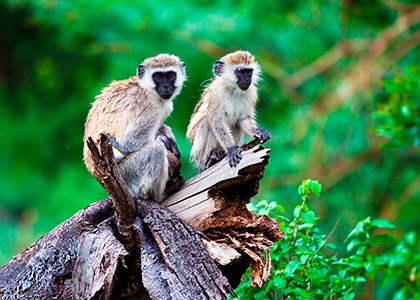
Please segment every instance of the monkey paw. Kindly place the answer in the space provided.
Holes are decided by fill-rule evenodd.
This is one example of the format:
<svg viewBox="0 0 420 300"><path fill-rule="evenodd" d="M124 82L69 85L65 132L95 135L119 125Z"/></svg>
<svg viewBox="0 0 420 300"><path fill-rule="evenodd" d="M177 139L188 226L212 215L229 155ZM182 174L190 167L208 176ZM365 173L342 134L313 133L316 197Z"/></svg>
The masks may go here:
<svg viewBox="0 0 420 300"><path fill-rule="evenodd" d="M164 144L165 148L173 154L179 159L180 159L180 152L175 141L172 139L164 135L160 134L161 135L158 135L156 139Z"/></svg>
<svg viewBox="0 0 420 300"><path fill-rule="evenodd" d="M217 148L213 150L212 149L211 155L206 165L206 168L208 168L213 165L217 163L223 159L226 155L226 153L224 149L222 148Z"/></svg>
<svg viewBox="0 0 420 300"><path fill-rule="evenodd" d="M178 173L171 176L167 181L164 193L164 198L166 198L178 191L183 185L185 182L185 180L182 175L178 172Z"/></svg>
<svg viewBox="0 0 420 300"><path fill-rule="evenodd" d="M231 147L230 147L226 150L228 150L229 158L229 166L232 167L236 167L240 161L242 157L241 158L241 153L243 150L242 148L235 146Z"/></svg>
<svg viewBox="0 0 420 300"><path fill-rule="evenodd" d="M255 138L257 138L262 143L263 143L270 139L271 137L267 129L262 129L256 128L258 129L254 129L253 133Z"/></svg>

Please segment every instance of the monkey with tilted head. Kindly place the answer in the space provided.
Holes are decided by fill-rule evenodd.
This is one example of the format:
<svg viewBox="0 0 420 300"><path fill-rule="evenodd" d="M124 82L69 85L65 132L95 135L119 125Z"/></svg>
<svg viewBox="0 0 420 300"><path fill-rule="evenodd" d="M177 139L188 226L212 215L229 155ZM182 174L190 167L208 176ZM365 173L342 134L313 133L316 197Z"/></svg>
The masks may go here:
<svg viewBox="0 0 420 300"><path fill-rule="evenodd" d="M160 202L167 196L165 190L168 179L168 156L174 155L179 159L180 155L171 128L163 123L173 110L172 100L179 94L186 78L185 65L177 56L166 54L160 54L154 57L147 58L137 69L137 76L133 76L126 80L114 81L98 95L89 112L85 126L85 141L90 136L97 144L101 133L105 133L110 139L117 164L133 198L151 199ZM88 170L94 177L98 179L88 147L85 142L84 149L84 160Z"/></svg>
<svg viewBox="0 0 420 300"><path fill-rule="evenodd" d="M263 142L271 138L267 130L258 128L255 118L255 106L258 99L256 86L261 70L253 55L247 51L236 51L223 57L214 64L213 72L215 76L207 86L203 92L200 100L195 108L188 127L187 136L192 145L191 157L198 168L198 172L201 172L228 155L230 167L236 167L240 161L243 149L238 146L242 144L244 133Z"/></svg>

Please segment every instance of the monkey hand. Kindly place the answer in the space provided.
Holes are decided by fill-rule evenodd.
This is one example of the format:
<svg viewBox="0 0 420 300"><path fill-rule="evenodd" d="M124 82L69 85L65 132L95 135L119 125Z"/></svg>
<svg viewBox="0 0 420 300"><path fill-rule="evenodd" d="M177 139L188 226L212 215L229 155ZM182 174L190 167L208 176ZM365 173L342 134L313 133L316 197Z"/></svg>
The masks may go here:
<svg viewBox="0 0 420 300"><path fill-rule="evenodd" d="M254 137L258 139L261 143L263 143L269 140L271 137L267 129L261 129L257 128L253 130Z"/></svg>
<svg viewBox="0 0 420 300"><path fill-rule="evenodd" d="M179 172L181 168L181 163L180 161L171 151L167 150L167 155L169 174L170 177Z"/></svg>
<svg viewBox="0 0 420 300"><path fill-rule="evenodd" d="M172 153L176 158L180 159L180 155L181 156L178 148L177 145L173 139L162 134L159 134L156 139L163 143L166 149Z"/></svg>
<svg viewBox="0 0 420 300"><path fill-rule="evenodd" d="M242 157L241 158L241 153L243 150L243 149L237 146L227 147L229 158L229 166L232 167L236 167L240 161Z"/></svg>
<svg viewBox="0 0 420 300"><path fill-rule="evenodd" d="M167 181L164 193L164 198L166 198L179 190L185 182L184 178L183 177L180 173L181 166L181 162L179 160L173 153L168 150L167 149L168 169L169 177Z"/></svg>

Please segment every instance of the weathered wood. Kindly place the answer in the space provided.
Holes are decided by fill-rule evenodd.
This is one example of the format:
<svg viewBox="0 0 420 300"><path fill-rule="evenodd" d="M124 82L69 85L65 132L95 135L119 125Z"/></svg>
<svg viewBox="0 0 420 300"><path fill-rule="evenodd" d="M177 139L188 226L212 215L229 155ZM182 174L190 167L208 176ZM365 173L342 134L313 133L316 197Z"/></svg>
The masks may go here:
<svg viewBox="0 0 420 300"><path fill-rule="evenodd" d="M123 231L124 235L122 241L131 256L135 260L139 258L140 253L144 254L144 248L150 249L161 263L157 263L153 268L141 266L142 274L152 269L163 272L160 280L146 276L141 276L142 283L152 299L193 299L197 298L210 299L226 299L229 292L234 293L227 280L216 266L208 253L205 249L201 240L201 234L182 221L175 215L157 203L138 199L137 202L138 208L134 207L134 201L129 193L126 185L121 176L112 153L112 148L107 136L102 133L98 150L92 140L88 138L88 146L92 153L92 158L94 162L95 170L100 169L96 172L99 180L112 198L116 212L117 225L119 232ZM119 262L115 258L111 265L116 265L111 271L114 275ZM141 226L142 221L146 224L150 232ZM156 251L154 243L158 244L160 251ZM133 218L137 211L140 218ZM113 282L109 279L107 288ZM94 280L102 280L102 276ZM206 278L205 282L201 282L202 278ZM140 265L145 261L140 259ZM154 240L149 237L152 233ZM118 219L123 218L123 223ZM127 239L128 235L132 241ZM149 242L148 247L144 245ZM93 283L92 285L102 285Z"/></svg>
<svg viewBox="0 0 420 300"><path fill-rule="evenodd" d="M156 299L227 299L228 293L235 294L227 279L222 274L215 264L213 260L205 249L201 239L201 235L195 230L177 217L173 213L154 202L144 201L141 205L140 213L143 219L144 223L148 225L161 252L154 251L157 255L161 254L165 264L156 270L156 266L152 266L155 270L155 276L149 280L142 280L149 293L156 291L156 280L164 281L165 285L167 284L170 296L151 298ZM147 270L143 268L142 274L147 273L150 269L149 264ZM153 284L153 288L147 285Z"/></svg>
<svg viewBox="0 0 420 300"><path fill-rule="evenodd" d="M124 257L128 256L129 252L125 248L122 243L116 239L113 228L109 222L102 222L94 232L85 232L81 238L79 252L75 264L73 274L73 289L74 299L110 299L116 278L116 272L118 267L125 264Z"/></svg>
<svg viewBox="0 0 420 300"><path fill-rule="evenodd" d="M87 207L77 213L71 218L59 225L53 230L49 232L28 248L16 256L8 263L0 269L0 295L2 299L37 299L41 300L53 299L58 297L62 299L73 299L73 278L74 266L78 256L81 239L84 232L95 232L99 224L114 214L112 206L112 202L110 198L106 198Z"/></svg>
<svg viewBox="0 0 420 300"><path fill-rule="evenodd" d="M258 147L242 152L242 159L236 168L229 167L227 156L219 163L213 166L189 180L184 185L179 191L161 203L166 207L188 223L201 230L202 225L202 220L209 217L216 212L221 210L227 206L227 203L230 199L223 197L214 197L208 192L212 189L218 189L226 186L230 187L238 182L247 183L247 181L255 177L257 173L260 173L268 162L268 154L270 150L262 147ZM250 203L248 196L243 203ZM251 165L253 169L248 169Z"/></svg>
<svg viewBox="0 0 420 300"><path fill-rule="evenodd" d="M134 232L131 226L134 222L136 211L135 203L118 169L112 150L112 146L106 135L102 133L100 137L99 148L95 145L95 143L91 137L87 138L86 142L91 154L94 164L96 176L95 177L106 190L111 197L113 201L114 208L117 215L117 228L121 237L128 241L133 239Z"/></svg>
<svg viewBox="0 0 420 300"><path fill-rule="evenodd" d="M191 179L177 192L163 202L162 204L174 212L181 218L219 243L248 255L251 259L251 286L257 286L261 287L263 283L267 282L270 268L270 260L269 249L274 242L282 238L283 234L275 221L265 216L257 216L249 211L244 204L250 203L250 198L257 194L259 187L259 182L262 177L268 161L270 150L259 146L251 147L256 144L255 140L243 146L242 159L236 168L229 167L227 156L220 162ZM207 250L216 257L209 244ZM227 257L228 264L232 261L233 257ZM225 251L227 255L232 251Z"/></svg>
<svg viewBox="0 0 420 300"><path fill-rule="evenodd" d="M234 293L230 286L237 287L241 276L250 265L254 285L260 285L268 279L269 265L268 248L282 236L277 223L267 217L255 215L247 210L245 204L257 193L270 150L259 147L243 152L243 158L237 169L229 168L225 160L190 180L177 194L168 199L169 209L184 206L178 213L192 225L205 233L208 237L188 225L166 209L154 203L140 201L133 206L113 161L112 152L105 149L110 146L104 137L99 150L91 149L92 153L97 159L98 176L101 183L112 197L93 204L82 210L47 234L0 269L0 299L197 299L226 299L228 292ZM224 278L204 248L208 249L229 281ZM180 173L175 161L172 173Z"/></svg>

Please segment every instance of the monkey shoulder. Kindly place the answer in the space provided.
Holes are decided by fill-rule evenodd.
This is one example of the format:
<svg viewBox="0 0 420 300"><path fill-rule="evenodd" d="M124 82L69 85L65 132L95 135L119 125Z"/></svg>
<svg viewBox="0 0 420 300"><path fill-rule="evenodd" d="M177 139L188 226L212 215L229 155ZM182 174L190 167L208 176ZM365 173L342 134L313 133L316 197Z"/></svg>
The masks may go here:
<svg viewBox="0 0 420 300"><path fill-rule="evenodd" d="M116 113L120 112L124 112L147 108L150 105L143 105L149 96L144 88L139 85L136 79L134 77L124 80L114 81L107 87L103 89L101 94L95 99L97 99L94 104L95 105L102 108L102 111Z"/></svg>

